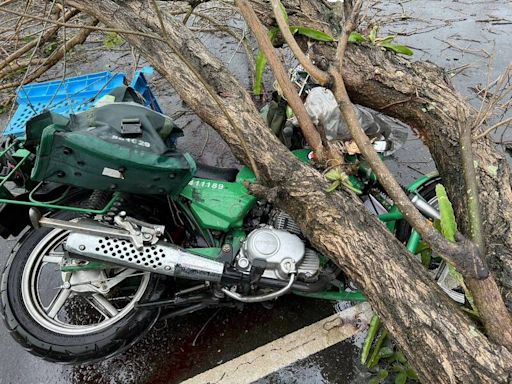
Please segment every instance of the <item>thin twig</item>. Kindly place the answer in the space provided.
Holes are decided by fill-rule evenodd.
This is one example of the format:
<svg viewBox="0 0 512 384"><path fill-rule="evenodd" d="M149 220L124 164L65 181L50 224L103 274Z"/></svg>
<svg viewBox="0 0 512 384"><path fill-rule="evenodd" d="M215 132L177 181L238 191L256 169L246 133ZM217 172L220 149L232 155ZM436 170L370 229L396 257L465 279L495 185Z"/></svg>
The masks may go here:
<svg viewBox="0 0 512 384"><path fill-rule="evenodd" d="M286 42L301 65L320 85L326 85L330 80L329 74L321 70L315 65L311 61L302 51L292 34L282 12L280 0L271 0L274 16L278 24L280 30Z"/></svg>
<svg viewBox="0 0 512 384"><path fill-rule="evenodd" d="M165 38L164 40L171 49L196 77L201 82L205 89L211 96L235 131L249 159L250 165L257 179L260 178L256 163L250 152L246 141L237 125L233 120L226 109L221 99L212 87L193 66L181 53L174 45L165 26L161 12L159 7L155 0L150 0L153 6Z"/></svg>
<svg viewBox="0 0 512 384"><path fill-rule="evenodd" d="M18 71L32 64L34 64L38 65L43 64L46 60L45 58L41 58L35 59L35 58L30 61L26 60L22 61L17 61L13 63L10 63L7 67L0 70L0 79L2 79L8 76L13 74Z"/></svg>
<svg viewBox="0 0 512 384"><path fill-rule="evenodd" d="M479 134L476 136L474 138L475 141L480 139L486 136L493 131L502 126L505 125L512 123L512 117L511 117L495 124L480 134Z"/></svg>
<svg viewBox="0 0 512 384"><path fill-rule="evenodd" d="M26 70L20 83L13 86L15 87L24 85L28 76L32 60L33 60L36 52L41 43L43 36L43 32L41 32L38 39L36 44L30 56ZM31 108L34 113L38 113L32 104L29 97L27 97L28 106ZM56 3L56 0L53 0L50 6L49 13L51 13ZM12 104L11 109L9 113L9 118L11 117L14 110L14 104ZM43 27L43 31L46 26L48 22L44 22Z"/></svg>
<svg viewBox="0 0 512 384"><path fill-rule="evenodd" d="M379 111L382 111L387 109L393 106L401 104L412 101L414 98L415 97L410 97L408 98L403 100L399 100L394 102L391 102L387 104L382 107L379 107Z"/></svg>
<svg viewBox="0 0 512 384"><path fill-rule="evenodd" d="M39 67L32 73L21 81L17 82L8 83L0 85L0 91L7 89L14 88L26 84L35 80L38 78L62 59L65 49L68 51L75 46L83 43L91 32L92 32L92 28L85 28L66 42L66 46L62 46L51 54L46 60L44 64ZM98 23L98 19L94 19L89 26L93 26Z"/></svg>
<svg viewBox="0 0 512 384"><path fill-rule="evenodd" d="M336 57L338 61L339 70L342 74L342 69L345 53L348 43L348 39L351 33L355 28L357 24L357 20L362 7L363 0L356 0L349 14L346 14L346 17L344 25L342 29L341 35L338 40L338 44L336 53ZM342 5L346 6L351 2L347 1Z"/></svg>
<svg viewBox="0 0 512 384"><path fill-rule="evenodd" d="M287 101L294 113L298 121L305 139L321 160L325 160L329 158L337 158L334 150L328 154L322 143L321 138L303 104L282 63L276 54L273 46L264 27L259 20L251 6L246 0L235 0L235 3L238 7L247 24L253 33L258 43L260 48L264 53L266 58ZM338 162L343 163L338 153Z"/></svg>
<svg viewBox="0 0 512 384"><path fill-rule="evenodd" d="M31 49L39 46L43 43L47 41L56 34L61 27L57 25L52 28L48 29L45 34L46 27L40 31L44 33L41 38L32 40L28 43L11 54L0 63L0 70L7 66L12 62L23 55ZM79 14L79 10L72 10L67 12L63 21L67 21L78 14Z"/></svg>
<svg viewBox="0 0 512 384"><path fill-rule="evenodd" d="M452 243L442 237L438 231L434 229L429 221L425 219L412 203L373 147L368 137L362 128L349 97L340 70L342 66L343 56L337 55L338 62L328 70L334 80L335 87L334 94L343 117L359 149L377 176L380 183L403 214L405 219L416 229L421 236L431 247L435 252L456 266L461 273L468 277L484 279L488 277L489 272L486 266L482 261L478 249L459 234L460 243ZM346 15L346 22L338 42L343 47L338 49L339 54L344 54L350 31L355 15Z"/></svg>
<svg viewBox="0 0 512 384"><path fill-rule="evenodd" d="M251 84L255 83L254 82L255 64L251 48L249 45L245 36L245 30L242 31L242 35L240 36L234 31L230 28L220 23L214 18L204 14L193 11L193 15L201 18L206 20L220 31L228 34L234 38L239 42L235 52L233 55L234 56L240 45L243 45L250 68L251 76Z"/></svg>
<svg viewBox="0 0 512 384"><path fill-rule="evenodd" d="M166 41L157 35L141 32L121 29L102 27L94 26L90 25L74 24L70 24L52 20L41 17L35 15L27 14L21 12L10 10L4 8L0 8L0 12L8 13L26 17L32 19L46 22L50 23L64 27L78 29L86 29L94 31L113 32L121 34L128 34L146 37L160 41Z"/></svg>
<svg viewBox="0 0 512 384"><path fill-rule="evenodd" d="M494 279L491 277L484 280L478 280L471 278L466 278L466 284L473 296L479 313L490 337L493 341L510 348L512 345L512 319L503 301L499 290ZM457 120L459 128L459 138L463 172L465 184L468 209L469 233L470 238L478 248L481 255L485 255L485 241L479 200L478 187L475 169L471 134L472 128L463 112L458 108L457 111Z"/></svg>
<svg viewBox="0 0 512 384"><path fill-rule="evenodd" d="M459 128L459 135L461 155L465 182L468 205L470 236L472 240L479 248L482 255L485 253L485 244L483 236L482 222L480 214L477 181L475 172L472 148L471 128L460 109L457 109L457 121Z"/></svg>
<svg viewBox="0 0 512 384"><path fill-rule="evenodd" d="M24 18L24 16L21 16L17 21L14 29L15 29L13 36L16 37L15 48L16 50L19 39L19 37L20 27ZM25 7L24 12L26 14L28 9L30 5L31 0L27 0L25 3ZM46 8L47 4L45 4L45 8L44 11L46 11Z"/></svg>

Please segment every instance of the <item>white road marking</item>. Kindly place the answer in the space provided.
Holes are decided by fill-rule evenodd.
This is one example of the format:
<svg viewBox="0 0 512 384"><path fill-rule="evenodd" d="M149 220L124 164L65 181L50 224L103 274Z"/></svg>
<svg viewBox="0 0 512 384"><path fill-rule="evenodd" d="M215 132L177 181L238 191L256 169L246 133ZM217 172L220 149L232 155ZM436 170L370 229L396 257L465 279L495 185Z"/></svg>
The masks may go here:
<svg viewBox="0 0 512 384"><path fill-rule="evenodd" d="M296 361L307 357L345 340L360 332L357 325L370 322L372 313L369 303L361 303L296 331L227 362L186 380L181 384L238 384L251 383Z"/></svg>

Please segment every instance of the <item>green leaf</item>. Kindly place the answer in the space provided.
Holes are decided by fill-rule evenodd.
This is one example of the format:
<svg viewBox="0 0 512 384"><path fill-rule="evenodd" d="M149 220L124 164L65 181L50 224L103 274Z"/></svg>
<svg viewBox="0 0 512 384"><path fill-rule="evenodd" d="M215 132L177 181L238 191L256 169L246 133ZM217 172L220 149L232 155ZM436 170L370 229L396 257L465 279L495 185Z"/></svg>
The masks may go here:
<svg viewBox="0 0 512 384"><path fill-rule="evenodd" d="M434 219L433 223L433 227L439 232L442 233L441 222L439 219Z"/></svg>
<svg viewBox="0 0 512 384"><path fill-rule="evenodd" d="M438 199L439 207L441 218L441 231L444 237L448 240L454 242L455 240L455 235L457 231L457 226L454 213L453 208L449 200L445 188L441 183L436 186L436 195Z"/></svg>
<svg viewBox="0 0 512 384"><path fill-rule="evenodd" d="M417 256L419 254L421 259L421 263L425 268L429 268L431 261L432 263L432 250L431 250L429 245L423 241L421 241L416 248L416 252Z"/></svg>
<svg viewBox="0 0 512 384"><path fill-rule="evenodd" d="M292 28L296 28L296 32L301 35L311 38L311 39L326 42L332 42L336 40L333 37L328 34L318 30L312 28L306 27L296 26L294 27L290 27L290 29Z"/></svg>
<svg viewBox="0 0 512 384"><path fill-rule="evenodd" d="M371 347L376 336L377 332L380 327L380 317L377 315L373 315L371 319L369 328L367 336L364 342L363 349L361 355L361 364L365 364L369 354Z"/></svg>
<svg viewBox="0 0 512 384"><path fill-rule="evenodd" d="M278 34L280 31L279 27L274 27L270 28L267 34L272 44L273 43L274 43L276 39Z"/></svg>
<svg viewBox="0 0 512 384"><path fill-rule="evenodd" d="M375 43L376 39L377 39L377 35L379 27L378 26L374 26L370 32L368 36L368 39L373 43Z"/></svg>
<svg viewBox="0 0 512 384"><path fill-rule="evenodd" d="M347 178L342 183L342 184L344 188L353 192L358 195L362 194L362 191L360 189L353 185L351 181Z"/></svg>
<svg viewBox="0 0 512 384"><path fill-rule="evenodd" d="M341 181L339 180L335 180L325 191L325 192L330 193L337 189L341 184Z"/></svg>
<svg viewBox="0 0 512 384"><path fill-rule="evenodd" d="M428 269L430 266L432 259L432 253L431 249L426 249L420 252L421 262L424 267Z"/></svg>
<svg viewBox="0 0 512 384"><path fill-rule="evenodd" d="M399 363L403 363L403 364L407 362L407 360L405 356L402 351L397 351L395 354L395 358Z"/></svg>
<svg viewBox="0 0 512 384"><path fill-rule="evenodd" d="M264 51L259 50L256 59L255 72L255 76L253 90L254 95L257 96L261 95L262 91L262 85L263 75L267 61L267 60L263 52Z"/></svg>
<svg viewBox="0 0 512 384"><path fill-rule="evenodd" d="M374 368L378 363L380 359L379 353L382 346L384 342L387 338L388 337L388 333L386 329L384 329L377 340L375 344L375 346L371 356L368 362L367 367L370 369Z"/></svg>
<svg viewBox="0 0 512 384"><path fill-rule="evenodd" d="M407 377L412 380L418 380L417 374L416 373L414 369L410 367L408 367L405 373L406 373Z"/></svg>
<svg viewBox="0 0 512 384"><path fill-rule="evenodd" d="M105 37L103 41L103 46L106 48L115 48L120 46L124 43L124 39L121 36L114 32L105 32Z"/></svg>
<svg viewBox="0 0 512 384"><path fill-rule="evenodd" d="M391 43L396 37L395 35L390 35L383 38L377 38L375 39L375 43L378 45L387 44Z"/></svg>
<svg viewBox="0 0 512 384"><path fill-rule="evenodd" d="M381 43L380 46L388 50L390 50L398 54L404 54L402 55L412 56L414 53L410 48L404 45L395 44L389 43Z"/></svg>
<svg viewBox="0 0 512 384"><path fill-rule="evenodd" d="M288 22L289 18L285 8L281 2L280 0L279 3L278 3L282 13L286 22Z"/></svg>
<svg viewBox="0 0 512 384"><path fill-rule="evenodd" d="M405 384L407 380L407 374L404 372L400 372L396 377L394 383L397 384Z"/></svg>
<svg viewBox="0 0 512 384"><path fill-rule="evenodd" d="M377 377L375 377L371 378L368 382L368 384L380 384L381 380Z"/></svg>
<svg viewBox="0 0 512 384"><path fill-rule="evenodd" d="M257 96L261 95L262 91L262 86L263 74L266 66L267 60L263 52L264 51L259 50L256 58L255 69L255 76L253 88L253 95ZM273 44L276 38L279 32L279 27L274 27L268 30L268 37Z"/></svg>
<svg viewBox="0 0 512 384"><path fill-rule="evenodd" d="M340 171L337 169L333 169L331 170L325 174L326 179L330 181L334 181L339 180L341 181L342 176Z"/></svg>
<svg viewBox="0 0 512 384"><path fill-rule="evenodd" d="M389 347L383 347L379 352L379 356L382 358L388 358L394 355L394 350Z"/></svg>
<svg viewBox="0 0 512 384"><path fill-rule="evenodd" d="M349 35L348 42L351 43L361 43L366 42L367 38L358 32L354 31Z"/></svg>
<svg viewBox="0 0 512 384"><path fill-rule="evenodd" d="M379 371L377 377L381 380L383 380L387 378L389 374L387 370L383 369L382 369L380 370Z"/></svg>
<svg viewBox="0 0 512 384"><path fill-rule="evenodd" d="M289 27L290 31L293 35L297 33L299 27L293 26L291 26Z"/></svg>
<svg viewBox="0 0 512 384"><path fill-rule="evenodd" d="M294 116L294 112L293 111L289 105L287 105L286 110L286 117L289 119L293 117Z"/></svg>

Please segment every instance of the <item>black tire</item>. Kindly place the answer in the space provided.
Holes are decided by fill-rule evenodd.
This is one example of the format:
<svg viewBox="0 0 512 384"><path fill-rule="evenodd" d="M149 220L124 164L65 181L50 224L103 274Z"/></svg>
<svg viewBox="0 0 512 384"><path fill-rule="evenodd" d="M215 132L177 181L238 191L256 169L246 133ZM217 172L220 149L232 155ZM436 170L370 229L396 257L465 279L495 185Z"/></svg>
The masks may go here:
<svg viewBox="0 0 512 384"><path fill-rule="evenodd" d="M30 256L38 244L50 234L53 229L41 228L27 232L14 248L2 273L0 309L4 322L14 339L31 353L49 361L67 364L89 362L98 360L121 352L129 347L147 332L157 320L159 314L157 310L142 309L134 307L110 326L95 332L73 335L58 333L43 326L28 311L22 295L22 275ZM157 276L152 274L139 301L154 300L159 299L163 293ZM71 219L77 215L61 212L55 216L65 220Z"/></svg>

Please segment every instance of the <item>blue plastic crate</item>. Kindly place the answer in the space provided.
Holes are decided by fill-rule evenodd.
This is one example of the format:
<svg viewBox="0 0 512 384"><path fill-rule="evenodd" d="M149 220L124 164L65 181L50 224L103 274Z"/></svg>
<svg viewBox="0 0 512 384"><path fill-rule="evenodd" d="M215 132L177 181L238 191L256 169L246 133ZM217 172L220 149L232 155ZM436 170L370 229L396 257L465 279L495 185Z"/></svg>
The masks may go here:
<svg viewBox="0 0 512 384"><path fill-rule="evenodd" d="M145 76L152 76L154 72L153 68L145 66L140 70L136 71L134 76L130 85L136 91L140 93L144 98L146 106L158 112L162 113L162 111L157 100L149 86Z"/></svg>
<svg viewBox="0 0 512 384"><path fill-rule="evenodd" d="M113 73L106 71L97 73L68 78L64 81L57 80L21 86L17 93L18 108L12 117L3 133L4 136L8 135L21 136L25 135L25 124L29 119L45 110L49 110L67 116L72 113L84 111L93 106L96 100L109 93L115 88L127 83L125 73ZM153 68L146 67L136 72L130 85L145 97L145 105L159 112L162 112L156 98L150 89L144 74L152 74Z"/></svg>

